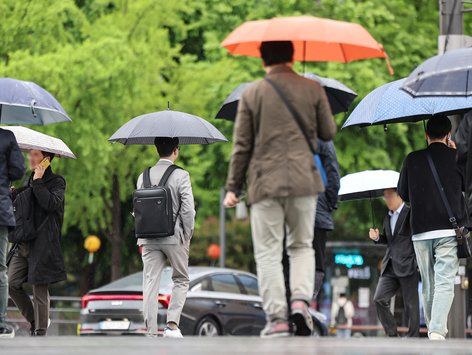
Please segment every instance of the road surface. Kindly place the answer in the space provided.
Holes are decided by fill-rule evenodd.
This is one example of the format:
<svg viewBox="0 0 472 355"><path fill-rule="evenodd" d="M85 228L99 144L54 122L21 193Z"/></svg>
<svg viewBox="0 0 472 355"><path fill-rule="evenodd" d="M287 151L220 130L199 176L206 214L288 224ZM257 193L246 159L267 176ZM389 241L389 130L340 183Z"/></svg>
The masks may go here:
<svg viewBox="0 0 472 355"><path fill-rule="evenodd" d="M121 354L142 355L160 354L167 355L208 354L212 355L271 354L280 354L287 355L291 354L332 355L387 355L394 354L427 355L472 354L472 340L450 340L443 342L432 342L426 339L411 340L407 339L371 338L360 338L344 340L333 338L307 338L263 339L255 337L231 337L205 338L189 337L181 339L148 338L142 337L63 337L40 338L20 337L13 339L0 339L0 355L21 355L28 354L41 355L117 355Z"/></svg>

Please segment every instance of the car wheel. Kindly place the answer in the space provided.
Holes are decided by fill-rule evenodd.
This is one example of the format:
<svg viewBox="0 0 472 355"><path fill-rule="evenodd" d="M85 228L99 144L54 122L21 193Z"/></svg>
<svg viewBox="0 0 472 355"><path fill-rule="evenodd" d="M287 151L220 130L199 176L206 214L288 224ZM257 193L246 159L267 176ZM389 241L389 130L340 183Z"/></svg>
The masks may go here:
<svg viewBox="0 0 472 355"><path fill-rule="evenodd" d="M196 335L199 336L205 336L212 337L221 335L221 332L219 324L213 319L209 317L204 317L198 324L196 328Z"/></svg>

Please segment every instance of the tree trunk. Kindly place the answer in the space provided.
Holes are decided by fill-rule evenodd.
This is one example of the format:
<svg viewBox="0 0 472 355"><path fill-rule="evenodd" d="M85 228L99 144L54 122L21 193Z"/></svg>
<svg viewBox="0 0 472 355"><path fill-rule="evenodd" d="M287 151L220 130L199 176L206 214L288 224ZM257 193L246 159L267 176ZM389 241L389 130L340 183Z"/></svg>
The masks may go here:
<svg viewBox="0 0 472 355"><path fill-rule="evenodd" d="M115 174L113 175L112 190L112 202L111 206L112 222L110 238L112 244L111 249L112 249L111 268L111 281L115 280L121 277L122 253L121 217L121 209L120 192L118 176Z"/></svg>

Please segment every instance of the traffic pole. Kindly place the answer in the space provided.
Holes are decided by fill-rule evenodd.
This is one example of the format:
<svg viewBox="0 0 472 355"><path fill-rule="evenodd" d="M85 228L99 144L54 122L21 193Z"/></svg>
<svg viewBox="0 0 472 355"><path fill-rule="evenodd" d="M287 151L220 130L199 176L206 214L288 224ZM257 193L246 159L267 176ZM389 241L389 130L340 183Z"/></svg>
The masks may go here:
<svg viewBox="0 0 472 355"><path fill-rule="evenodd" d="M223 268L225 267L225 254L226 236L225 211L224 201L225 195L225 189L221 187L220 192L220 199L219 228L220 250L220 267Z"/></svg>

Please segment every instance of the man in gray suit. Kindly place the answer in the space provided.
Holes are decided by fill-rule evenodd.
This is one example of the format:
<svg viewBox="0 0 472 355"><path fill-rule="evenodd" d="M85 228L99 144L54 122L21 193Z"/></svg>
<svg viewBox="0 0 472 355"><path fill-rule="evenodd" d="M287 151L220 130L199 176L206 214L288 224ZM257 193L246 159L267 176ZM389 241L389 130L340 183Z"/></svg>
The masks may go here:
<svg viewBox="0 0 472 355"><path fill-rule="evenodd" d="M185 302L189 284L188 268L189 250L190 241L192 237L194 228L195 211L193 194L190 180L189 173L182 169L176 169L170 176L167 182L167 186L171 191L175 224L175 231L174 235L162 238L144 239L138 239L138 245L142 246L143 274L143 313L149 336L157 336L158 330L158 301L160 278L167 259L173 270L172 276L173 284L172 294L167 312L167 322L164 332L164 337L182 338L179 328L180 315ZM160 158L156 165L150 169L150 179L153 186L158 184L167 168L174 164L179 154L179 138L163 138L159 137L154 140ZM143 188L143 173L138 177L137 189Z"/></svg>

